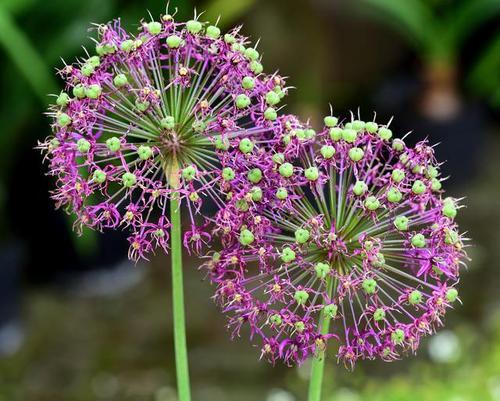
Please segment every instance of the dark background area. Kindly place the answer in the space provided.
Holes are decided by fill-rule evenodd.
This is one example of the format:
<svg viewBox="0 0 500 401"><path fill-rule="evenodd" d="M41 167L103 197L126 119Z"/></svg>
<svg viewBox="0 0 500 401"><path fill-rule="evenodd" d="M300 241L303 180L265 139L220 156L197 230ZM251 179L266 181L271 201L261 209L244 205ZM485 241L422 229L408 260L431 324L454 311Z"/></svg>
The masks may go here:
<svg viewBox="0 0 500 401"><path fill-rule="evenodd" d="M318 127L331 104L335 114L349 119L351 112L368 121L377 110L377 121L385 122L394 117L391 127L398 137L414 130L413 140L427 137L436 144L437 159L446 161L443 170L452 177L444 184L450 194L467 197L458 221L472 239L468 252L472 262L462 275L461 296L463 303L447 315L446 328L423 343L417 356L396 363L360 362L352 374L329 359L325 381L325 401L435 401L500 401L500 311L499 307L500 177L500 0L307 0L219 0L207 1L171 0L170 7L178 6L177 20L188 20L196 10L208 10L202 19L215 20L220 13L222 29L243 23L243 32L257 41L266 71L279 70L296 89L290 90L286 109ZM72 0L1 0L0 11L0 193L0 401L29 401L138 400L171 401L176 400L171 334L169 260L159 254L149 263L131 264L125 260L127 245L122 233L96 234L88 231L78 238L71 231L72 220L54 209L48 195L52 184L39 154L32 148L50 133L48 120L43 114L51 98L45 95L61 90L54 69L84 54L82 45L91 48L89 25L120 17L128 30L135 30L141 18L157 17L166 10L164 1ZM308 367L292 368L268 366L245 338L231 343L224 320L211 300L212 289L197 270L198 260L186 259L188 337L194 399L209 401L299 401L305 398Z"/></svg>

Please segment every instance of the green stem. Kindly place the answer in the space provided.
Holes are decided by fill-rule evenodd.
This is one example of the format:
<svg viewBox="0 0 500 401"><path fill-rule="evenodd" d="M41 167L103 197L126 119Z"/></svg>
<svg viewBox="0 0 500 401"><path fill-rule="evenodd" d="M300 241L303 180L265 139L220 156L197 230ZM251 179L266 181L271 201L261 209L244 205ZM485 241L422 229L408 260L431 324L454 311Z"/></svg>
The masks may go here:
<svg viewBox="0 0 500 401"><path fill-rule="evenodd" d="M178 397L179 401L191 401L189 379L188 360L186 340L184 303L182 260L181 216L180 213L180 203L178 199L178 193L173 193L170 204L171 228L172 293L173 309L173 319L174 341Z"/></svg>
<svg viewBox="0 0 500 401"><path fill-rule="evenodd" d="M314 356L312 362L308 395L308 401L321 401L321 393L323 380L326 352L326 348L318 351L317 355ZM331 319L329 315L325 314L323 309L320 315L321 328L320 332L324 335L328 334ZM327 283L327 290L330 295L332 289L333 281L330 276Z"/></svg>

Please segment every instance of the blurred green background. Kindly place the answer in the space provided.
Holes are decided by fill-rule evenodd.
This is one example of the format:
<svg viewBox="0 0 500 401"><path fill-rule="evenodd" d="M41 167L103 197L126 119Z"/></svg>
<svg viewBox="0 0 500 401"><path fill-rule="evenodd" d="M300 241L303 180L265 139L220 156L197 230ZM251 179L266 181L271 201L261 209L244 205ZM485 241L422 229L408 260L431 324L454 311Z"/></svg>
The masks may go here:
<svg viewBox="0 0 500 401"><path fill-rule="evenodd" d="M382 123L394 116L392 127L401 136L414 129L413 138L426 137L441 144L435 149L439 160L447 160L444 170L452 176L447 185L450 194L467 197L459 224L473 238L469 252L472 262L462 276L461 296L464 303L448 314L445 329L423 343L417 356L393 363L361 362L351 374L329 357L325 383L325 401L500 401L500 310L499 306L500 200L500 0L216 0L210 1L170 0L170 8L179 7L177 19L191 18L194 9L207 11L202 19L214 20L220 15L222 28L244 23L243 32L257 41L268 72L278 69L292 87L286 110L318 125L331 103L334 113L348 118L350 112L371 120L374 110ZM121 235L74 237L70 234L71 222L54 210L47 193L51 185L34 145L49 134L48 119L42 114L51 98L45 95L61 90L54 69L84 54L82 46L91 47L89 26L119 16L128 29L135 30L140 19L165 12L165 1L71 0L0 0L0 234L0 401L82 401L87 400L176 401L172 348L168 259L158 255L150 264L131 266L122 260L127 248ZM223 319L210 299L213 291L197 270L197 260L187 259L186 279L188 334L194 400L213 401L302 401L306 396L308 364L299 368L273 367L258 359L259 352L245 338L231 343Z"/></svg>

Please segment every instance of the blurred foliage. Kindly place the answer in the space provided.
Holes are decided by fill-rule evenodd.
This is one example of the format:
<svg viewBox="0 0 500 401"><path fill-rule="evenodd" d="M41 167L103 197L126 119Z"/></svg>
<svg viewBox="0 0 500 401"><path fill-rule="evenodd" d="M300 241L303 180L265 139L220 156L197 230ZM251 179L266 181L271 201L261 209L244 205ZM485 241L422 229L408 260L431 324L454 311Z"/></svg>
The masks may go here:
<svg viewBox="0 0 500 401"><path fill-rule="evenodd" d="M497 17L500 13L500 0L460 0L456 1L436 0L406 0L402 1L386 0L361 0L357 4L360 12L395 28L416 50L424 62L437 65L441 64L454 66L463 48L465 42L481 26ZM489 43L474 63L469 81L469 86L472 91L484 96L495 105L500 105L500 34L497 31Z"/></svg>

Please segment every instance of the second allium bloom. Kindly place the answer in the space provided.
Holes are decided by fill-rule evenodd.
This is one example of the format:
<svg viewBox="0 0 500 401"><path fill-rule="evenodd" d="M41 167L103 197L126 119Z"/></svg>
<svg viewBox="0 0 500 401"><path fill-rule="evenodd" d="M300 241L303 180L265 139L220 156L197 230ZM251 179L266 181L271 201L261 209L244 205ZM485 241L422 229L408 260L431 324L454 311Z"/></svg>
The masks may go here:
<svg viewBox="0 0 500 401"><path fill-rule="evenodd" d="M219 154L232 146L239 146L242 153L251 153L254 141L274 125L277 115L277 107L286 91L283 81L278 75L264 75L259 53L235 30L223 35L217 26L205 24L195 19L184 23L175 22L172 16L166 15L159 21L143 22L137 36L127 33L117 21L97 27L96 54L63 68L60 73L66 84L65 91L59 95L49 114L53 119L54 136L41 145L50 160L50 173L58 178L53 196L57 203L77 215L77 223L97 229L123 227L131 227L130 257L136 259L159 247L167 249L169 221L166 216L167 202L174 193L188 205L191 217L198 210L204 197L209 196L220 204L218 187L226 181L219 166ZM186 237L186 244L199 249L202 241L210 235L193 225Z"/></svg>
<svg viewBox="0 0 500 401"><path fill-rule="evenodd" d="M321 132L285 123L278 141L245 163L233 165L241 178L231 188L231 202L219 213L217 221L224 249L214 254L212 260L205 264L211 278L217 285L216 299L230 316L230 326L236 335L243 329L250 331L251 337L260 339L262 355L272 361L281 359L289 364L302 361L309 356L323 352L327 344L337 344L338 358L350 367L358 360L367 358L396 359L407 351L416 351L423 336L432 333L441 324L446 309L456 301L459 269L465 258L462 238L454 221L459 205L456 199L443 197L439 169L432 148L424 141L411 148L401 139L393 139L389 127L356 120L340 125L335 117L329 115ZM256 198L256 184L265 189ZM258 185L252 178L258 175Z"/></svg>

